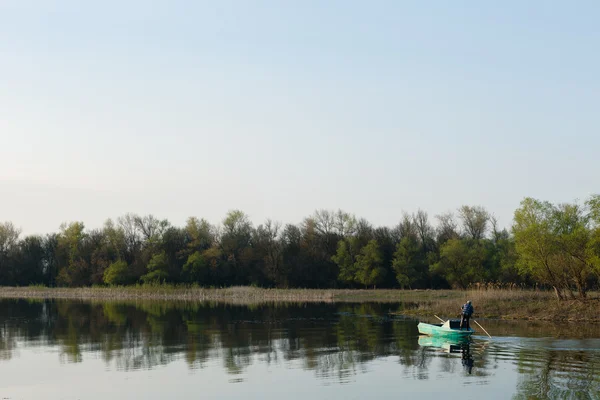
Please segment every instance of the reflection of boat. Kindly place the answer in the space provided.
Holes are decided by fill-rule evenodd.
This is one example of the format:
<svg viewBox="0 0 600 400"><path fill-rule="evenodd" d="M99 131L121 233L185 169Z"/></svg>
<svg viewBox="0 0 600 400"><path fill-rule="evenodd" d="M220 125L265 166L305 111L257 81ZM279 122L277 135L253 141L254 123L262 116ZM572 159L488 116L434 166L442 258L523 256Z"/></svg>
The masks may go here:
<svg viewBox="0 0 600 400"><path fill-rule="evenodd" d="M450 319L452 320L448 320L443 324L429 324L421 322L418 325L418 329L420 334L426 335L437 336L443 336L447 338L467 338L471 336L475 331L471 328L467 329L460 329L460 320L454 320Z"/></svg>
<svg viewBox="0 0 600 400"><path fill-rule="evenodd" d="M452 339L441 336L419 336L418 341L419 345L423 347L431 347L444 349L446 352L451 353L461 354L461 363L468 373L471 374L474 365L474 361L470 351L470 345L471 339L467 337Z"/></svg>
<svg viewBox="0 0 600 400"><path fill-rule="evenodd" d="M460 353L462 348L469 345L469 337L454 339L449 339L445 337L441 336L420 336L418 339L418 344L423 347L432 347L441 348L445 350L450 353Z"/></svg>

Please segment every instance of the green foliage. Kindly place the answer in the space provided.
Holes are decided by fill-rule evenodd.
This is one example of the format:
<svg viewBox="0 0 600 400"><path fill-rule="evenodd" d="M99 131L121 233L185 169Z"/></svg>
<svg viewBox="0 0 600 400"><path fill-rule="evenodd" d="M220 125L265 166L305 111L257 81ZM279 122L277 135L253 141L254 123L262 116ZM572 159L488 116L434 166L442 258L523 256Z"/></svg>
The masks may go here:
<svg viewBox="0 0 600 400"><path fill-rule="evenodd" d="M214 236L212 227L206 220L193 217L190 217L187 221L185 231L188 239L187 246L190 249L194 251L201 251L210 248L214 241Z"/></svg>
<svg viewBox="0 0 600 400"><path fill-rule="evenodd" d="M596 227L600 227L600 195L592 195L585 203L589 211L589 217Z"/></svg>
<svg viewBox="0 0 600 400"><path fill-rule="evenodd" d="M576 203L556 205L526 198L515 213L515 223L511 232L498 228L496 220L482 207L463 206L458 211L456 221L452 213L438 215L435 228L424 211L405 215L394 228L372 226L368 221L342 211L319 210L298 225L288 224L282 230L280 224L268 220L255 228L248 216L239 210L230 211L219 226L213 226L203 219L190 218L184 227L176 227L151 215L143 216L128 214L113 221L108 219L102 229L88 230L79 222L63 225L58 233L20 238L19 231L10 223L0 224L0 285L82 286L139 284L154 285L158 282L173 285L181 283L220 287L239 285L315 288L365 286L415 288L465 287L492 282L496 285L533 284L555 287L559 298L578 295L584 297L589 289L598 286L600 275L600 196L592 196L582 207Z"/></svg>
<svg viewBox="0 0 600 400"><path fill-rule="evenodd" d="M600 227L593 230L590 235L590 239L586 247L586 256L590 263L592 269L595 274L600 278Z"/></svg>
<svg viewBox="0 0 600 400"><path fill-rule="evenodd" d="M197 282L201 284L207 284L210 278L210 267L208 261L200 251L196 251L188 257L186 262L183 266L183 272L185 276L185 280L188 282Z"/></svg>
<svg viewBox="0 0 600 400"><path fill-rule="evenodd" d="M84 224L81 222L75 222L68 224L62 224L61 231L58 237L58 246L57 251L62 267L58 272L57 283L60 286L83 286L89 278L89 269L82 249L87 235L84 231Z"/></svg>
<svg viewBox="0 0 600 400"><path fill-rule="evenodd" d="M366 246L361 249L360 253L356 258L356 281L366 286L375 286L383 281L386 275L386 271L383 265L383 255L376 240L370 240Z"/></svg>
<svg viewBox="0 0 600 400"><path fill-rule="evenodd" d="M442 246L440 252L440 260L432 266L432 273L442 276L451 286L462 289L466 289L470 283L483 281L484 275L484 271L483 264L486 258L485 249L478 241L463 239L451 239Z"/></svg>
<svg viewBox="0 0 600 400"><path fill-rule="evenodd" d="M585 298L588 290L591 274L595 272L597 260L596 239L596 228L593 223L594 219L594 212L587 213L577 204L562 204L557 206L527 197L515 212L513 230L518 258L517 265L524 271L531 274L537 281L553 287L559 300L567 296L574 297L573 288L575 288L580 297ZM587 204L593 211L595 199L593 196Z"/></svg>
<svg viewBox="0 0 600 400"><path fill-rule="evenodd" d="M423 261L417 241L413 238L409 236L405 236L398 244L394 256L392 264L396 274L396 278L401 287L402 288L411 287L419 278L420 273L419 272L423 265Z"/></svg>
<svg viewBox="0 0 600 400"><path fill-rule="evenodd" d="M109 265L109 267L105 270L103 278L104 282L109 285L124 285L129 283L128 265L125 261L119 260Z"/></svg>
<svg viewBox="0 0 600 400"><path fill-rule="evenodd" d="M169 277L168 270L169 266L167 256L164 252L153 256L147 266L147 273L140 278L145 283L149 283L160 282L164 281Z"/></svg>
<svg viewBox="0 0 600 400"><path fill-rule="evenodd" d="M342 282L347 283L352 283L356 282L357 265L355 263L354 247L352 243L356 241L351 238L344 240L339 240L336 253L331 259L338 265L339 271L338 279Z"/></svg>

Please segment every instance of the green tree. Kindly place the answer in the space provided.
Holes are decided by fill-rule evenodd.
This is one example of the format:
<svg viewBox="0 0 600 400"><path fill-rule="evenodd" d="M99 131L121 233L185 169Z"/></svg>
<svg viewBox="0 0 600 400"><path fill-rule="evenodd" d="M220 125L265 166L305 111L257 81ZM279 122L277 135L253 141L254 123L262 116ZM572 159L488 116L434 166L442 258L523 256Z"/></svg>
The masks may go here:
<svg viewBox="0 0 600 400"><path fill-rule="evenodd" d="M591 265L592 269L598 278L600 278L600 195L592 195L586 202L586 206L589 210L590 232L589 241L586 248L586 255Z"/></svg>
<svg viewBox="0 0 600 400"><path fill-rule="evenodd" d="M336 254L332 257L332 261L335 262L339 269L338 279L342 282L350 284L357 282L357 272L358 266L356 263L356 238L347 238L349 239L339 240Z"/></svg>
<svg viewBox="0 0 600 400"><path fill-rule="evenodd" d="M432 266L432 272L443 277L451 286L462 289L466 289L469 284L481 281L485 274L483 266L486 256L484 247L477 241L462 239L451 239L444 244L440 251L440 258L438 262Z"/></svg>
<svg viewBox="0 0 600 400"><path fill-rule="evenodd" d="M109 265L109 267L105 270L103 278L105 284L112 285L124 285L129 283L128 264L123 260L119 260Z"/></svg>
<svg viewBox="0 0 600 400"><path fill-rule="evenodd" d="M187 221L185 229L187 240L187 247L189 248L190 254L196 251L203 251L211 247L215 240L214 229L209 222L204 219L199 219L191 216Z"/></svg>
<svg viewBox="0 0 600 400"><path fill-rule="evenodd" d="M590 259L588 250L591 237L591 232L589 228L589 215L585 214L584 209L577 204L562 204L554 208L553 216L554 232L556 236L558 251L557 257L564 270L564 275L568 277L567 282L568 286L574 285L580 297L585 299L588 289L588 282L594 270L594 260Z"/></svg>
<svg viewBox="0 0 600 400"><path fill-rule="evenodd" d="M529 198L523 200L520 208L515 211L515 223L513 227L520 266L542 283L552 286L558 299L562 299L567 295L574 299L573 289L576 289L578 295L584 300L597 267L596 234L597 225L595 218L595 199L594 195L583 207L576 203L568 203L555 205Z"/></svg>
<svg viewBox="0 0 600 400"><path fill-rule="evenodd" d="M73 222L73 223L61 225L61 231L58 237L58 247L57 251L59 256L57 283L62 286L85 286L89 284L89 274L90 270L83 255L82 249L87 235L84 231L84 224L81 222Z"/></svg>
<svg viewBox="0 0 600 400"><path fill-rule="evenodd" d="M209 282L210 278L210 267L208 262L204 255L198 251L196 251L188 257L186 262L183 266L184 279L188 282L194 282L205 285Z"/></svg>
<svg viewBox="0 0 600 400"><path fill-rule="evenodd" d="M526 198L521 202L521 206L515 212L513 230L516 248L519 256L518 265L522 271L529 274L539 282L553 287L558 300L564 299L564 271L557 255L559 250L552 224L554 210L552 204L530 198Z"/></svg>
<svg viewBox="0 0 600 400"><path fill-rule="evenodd" d="M393 268L395 272L397 281L403 289L407 287L411 288L413 284L419 280L420 276L420 271L423 266L422 252L420 250L418 242L414 237L406 236L398 243L392 263Z"/></svg>
<svg viewBox="0 0 600 400"><path fill-rule="evenodd" d="M366 286L372 285L374 288L385 279L386 271L383 265L383 255L376 240L370 240L367 245L362 248L359 255L356 258L356 277L357 281Z"/></svg>
<svg viewBox="0 0 600 400"><path fill-rule="evenodd" d="M249 250L253 232L253 228L249 218L245 213L239 210L234 210L229 212L223 222L223 233L221 237L221 249L226 262L233 273L233 284L247 284L250 273L248 262L250 258Z"/></svg>
<svg viewBox="0 0 600 400"><path fill-rule="evenodd" d="M159 282L165 281L169 277L168 270L169 266L168 259L167 255L163 252L160 253L153 256L147 266L147 273L140 278L144 283Z"/></svg>

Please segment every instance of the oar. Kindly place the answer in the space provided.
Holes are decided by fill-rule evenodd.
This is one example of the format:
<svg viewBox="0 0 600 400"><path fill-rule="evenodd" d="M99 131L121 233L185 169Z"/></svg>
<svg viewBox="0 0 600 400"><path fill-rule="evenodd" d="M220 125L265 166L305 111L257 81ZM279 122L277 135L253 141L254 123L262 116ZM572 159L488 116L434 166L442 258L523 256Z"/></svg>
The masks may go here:
<svg viewBox="0 0 600 400"><path fill-rule="evenodd" d="M492 338L490 334L475 320L472 321L475 322L491 339Z"/></svg>
<svg viewBox="0 0 600 400"><path fill-rule="evenodd" d="M447 322L436 315L434 315L434 316L444 323Z"/></svg>

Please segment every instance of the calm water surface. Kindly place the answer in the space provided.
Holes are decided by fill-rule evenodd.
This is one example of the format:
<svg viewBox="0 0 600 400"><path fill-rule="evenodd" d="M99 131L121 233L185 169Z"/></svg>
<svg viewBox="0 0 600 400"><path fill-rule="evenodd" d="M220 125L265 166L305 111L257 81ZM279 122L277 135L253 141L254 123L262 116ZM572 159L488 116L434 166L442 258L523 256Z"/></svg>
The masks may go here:
<svg viewBox="0 0 600 400"><path fill-rule="evenodd" d="M120 303L98 303L56 300L46 301L2 300L0 304L0 399L265 399L389 399L408 398L521 399L600 399L600 327L482 321L494 339L477 336L468 344L455 344L418 336L417 321L389 314L402 306L385 304L283 304L252 306L158 302Z"/></svg>

